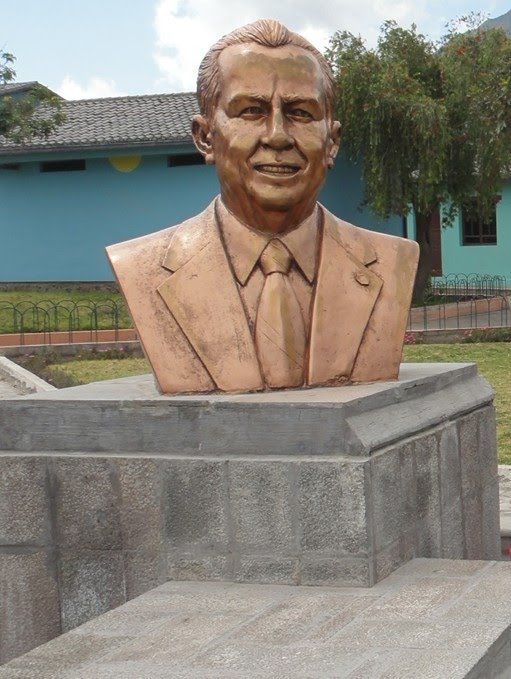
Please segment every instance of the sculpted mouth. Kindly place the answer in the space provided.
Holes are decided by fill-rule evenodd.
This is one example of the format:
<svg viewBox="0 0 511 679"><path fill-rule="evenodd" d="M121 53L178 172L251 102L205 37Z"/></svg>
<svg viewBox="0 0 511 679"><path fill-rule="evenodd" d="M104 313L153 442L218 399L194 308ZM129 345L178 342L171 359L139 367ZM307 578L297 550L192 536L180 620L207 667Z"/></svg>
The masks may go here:
<svg viewBox="0 0 511 679"><path fill-rule="evenodd" d="M261 164L254 167L259 172L273 176L292 175L296 174L300 169L300 167L296 165L280 164Z"/></svg>

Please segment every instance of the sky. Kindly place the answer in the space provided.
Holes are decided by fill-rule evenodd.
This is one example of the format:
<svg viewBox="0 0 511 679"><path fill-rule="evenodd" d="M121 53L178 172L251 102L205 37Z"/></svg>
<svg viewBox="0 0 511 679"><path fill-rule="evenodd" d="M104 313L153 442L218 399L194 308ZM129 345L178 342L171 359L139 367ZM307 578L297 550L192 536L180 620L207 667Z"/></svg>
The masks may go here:
<svg viewBox="0 0 511 679"><path fill-rule="evenodd" d="M443 34L449 21L472 11L484 11L485 15L494 18L511 10L511 0L486 0L483 6L474 0L45 0L0 0L0 49L15 54L17 81L39 81L67 99L194 91L197 69L204 52L220 37L232 29L260 18L277 18L292 30L302 34L322 51L328 44L329 38L335 31L347 30L364 38L369 46L374 46L383 20L394 19L403 27L415 23L421 31L435 40Z"/></svg>

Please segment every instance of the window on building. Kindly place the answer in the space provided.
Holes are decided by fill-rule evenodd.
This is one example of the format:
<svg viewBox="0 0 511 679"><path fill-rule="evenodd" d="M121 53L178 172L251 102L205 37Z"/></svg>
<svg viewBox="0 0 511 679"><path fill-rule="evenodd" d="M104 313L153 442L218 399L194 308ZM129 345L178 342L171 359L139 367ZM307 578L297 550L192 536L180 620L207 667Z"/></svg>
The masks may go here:
<svg viewBox="0 0 511 679"><path fill-rule="evenodd" d="M0 166L0 170L18 170L20 166L18 163L1 163Z"/></svg>
<svg viewBox="0 0 511 679"><path fill-rule="evenodd" d="M75 160L69 160L47 161L41 162L39 166L40 172L58 172L77 171L81 171L86 169L86 165L85 160L81 159Z"/></svg>
<svg viewBox="0 0 511 679"><path fill-rule="evenodd" d="M497 243L497 230L496 205L501 196L496 198L492 213L488 220L483 220L478 216L474 206L463 206L461 213L462 239L462 245L489 245Z"/></svg>
<svg viewBox="0 0 511 679"><path fill-rule="evenodd" d="M167 160L168 167L176 167L196 165L201 165L205 164L204 157L199 153L191 153L187 154L168 155Z"/></svg>

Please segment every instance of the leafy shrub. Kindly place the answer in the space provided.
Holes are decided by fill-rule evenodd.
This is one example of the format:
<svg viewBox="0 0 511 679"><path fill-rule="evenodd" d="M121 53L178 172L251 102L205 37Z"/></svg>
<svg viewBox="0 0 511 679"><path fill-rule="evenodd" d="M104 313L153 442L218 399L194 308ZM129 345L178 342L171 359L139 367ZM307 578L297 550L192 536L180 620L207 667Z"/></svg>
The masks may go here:
<svg viewBox="0 0 511 679"><path fill-rule="evenodd" d="M417 332L407 331L405 334L403 344L408 345L423 344L423 337L422 333Z"/></svg>
<svg viewBox="0 0 511 679"><path fill-rule="evenodd" d="M460 341L463 343L506 342L511 342L511 328L482 328L480 329L475 329L467 330L464 336Z"/></svg>
<svg viewBox="0 0 511 679"><path fill-rule="evenodd" d="M132 346L126 345L119 348L102 349L95 347L89 350L84 350L72 358L72 360L113 360L126 359L136 357L142 357L143 353L138 346ZM52 361L55 362L61 362L62 358L58 361Z"/></svg>
<svg viewBox="0 0 511 679"><path fill-rule="evenodd" d="M49 351L42 354L35 354L19 357L15 361L26 369L33 373L50 384L58 388L63 388L73 386L77 384L70 375L61 370L49 366L55 363L62 362L62 358L54 351Z"/></svg>

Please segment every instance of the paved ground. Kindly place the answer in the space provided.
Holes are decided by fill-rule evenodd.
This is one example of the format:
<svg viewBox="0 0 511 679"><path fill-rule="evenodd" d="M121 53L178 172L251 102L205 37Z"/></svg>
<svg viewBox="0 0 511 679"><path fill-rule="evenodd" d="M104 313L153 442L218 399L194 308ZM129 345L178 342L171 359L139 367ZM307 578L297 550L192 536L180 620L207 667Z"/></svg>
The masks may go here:
<svg viewBox="0 0 511 679"><path fill-rule="evenodd" d="M484 679L511 676L511 612L508 596L511 579L511 563L415 559L372 588L301 587L204 582L169 582L0 667L0 679L320 679Z"/></svg>
<svg viewBox="0 0 511 679"><path fill-rule="evenodd" d="M0 399L6 399L11 398L22 395L28 392L24 390L16 387L10 384L4 380L0 377Z"/></svg>

